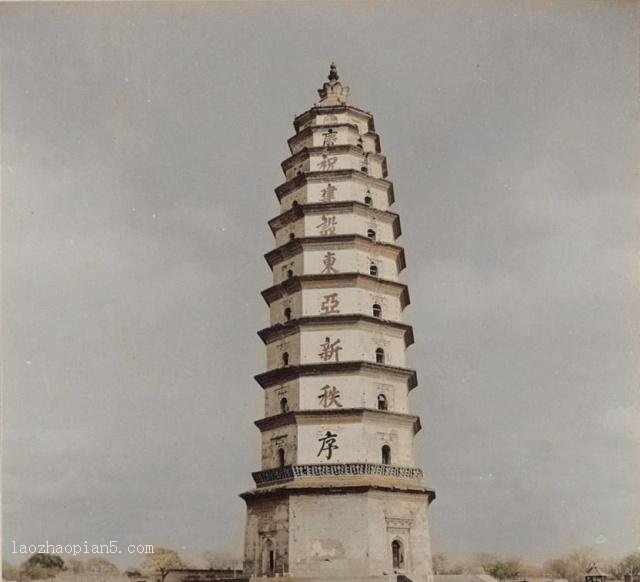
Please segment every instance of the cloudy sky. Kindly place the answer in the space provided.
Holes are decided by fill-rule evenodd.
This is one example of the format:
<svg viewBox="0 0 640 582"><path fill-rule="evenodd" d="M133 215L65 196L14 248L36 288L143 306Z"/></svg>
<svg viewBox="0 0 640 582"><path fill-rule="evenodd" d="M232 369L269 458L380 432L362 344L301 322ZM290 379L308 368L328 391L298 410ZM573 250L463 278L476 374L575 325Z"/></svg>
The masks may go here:
<svg viewBox="0 0 640 582"><path fill-rule="evenodd" d="M640 438L631 421L637 406L637 227L638 19L632 2L487 2L367 3L3 4L0 8L4 295L4 544L104 542L153 543L191 552L213 549L241 552L245 505L236 495L251 486L250 472L259 468L259 433L252 423L262 412L262 391L251 377L264 369L264 348L254 332L267 324L267 310L258 292L271 282L262 254L274 246L266 221L278 213L275 196L293 117L312 105L332 59L351 90L351 103L373 112L395 186L408 262L406 273L413 303L407 312L417 336L410 353L421 383L411 402L426 426L418 439L418 459L437 491L431 522L433 549L455 556L480 550L519 555L532 561L587 544L607 555L620 555L640 546Z"/></svg>

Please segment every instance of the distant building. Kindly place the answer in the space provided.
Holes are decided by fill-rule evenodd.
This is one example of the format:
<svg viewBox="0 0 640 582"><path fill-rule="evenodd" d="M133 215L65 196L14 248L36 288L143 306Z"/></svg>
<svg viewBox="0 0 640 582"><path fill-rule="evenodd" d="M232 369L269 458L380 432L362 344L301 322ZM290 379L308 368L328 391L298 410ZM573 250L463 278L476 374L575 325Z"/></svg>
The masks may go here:
<svg viewBox="0 0 640 582"><path fill-rule="evenodd" d="M533 577L523 576L513 580L507 580L503 582L568 582L567 579L547 577Z"/></svg>
<svg viewBox="0 0 640 582"><path fill-rule="evenodd" d="M608 577L609 576L598 567L597 563L593 562L589 567L585 575L585 582L606 582Z"/></svg>
<svg viewBox="0 0 640 582"><path fill-rule="evenodd" d="M434 577L434 582L498 582L495 578L489 575L463 574L435 574Z"/></svg>
<svg viewBox="0 0 640 582"><path fill-rule="evenodd" d="M165 572L162 578L162 582L205 582L227 580L234 580L237 582L242 582L241 571L230 569L186 569L172 569Z"/></svg>

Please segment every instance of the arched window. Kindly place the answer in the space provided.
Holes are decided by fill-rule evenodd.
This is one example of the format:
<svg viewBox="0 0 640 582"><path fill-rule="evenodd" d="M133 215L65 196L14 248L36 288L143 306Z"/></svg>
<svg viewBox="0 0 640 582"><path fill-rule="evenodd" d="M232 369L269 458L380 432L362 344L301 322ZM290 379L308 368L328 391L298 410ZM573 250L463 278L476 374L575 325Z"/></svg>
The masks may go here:
<svg viewBox="0 0 640 582"><path fill-rule="evenodd" d="M382 464L386 465L390 465L391 463L391 450L389 446L385 444L382 448L381 453Z"/></svg>
<svg viewBox="0 0 640 582"><path fill-rule="evenodd" d="M289 269L287 271L287 278L292 278L294 273L293 274L293 270Z"/></svg>
<svg viewBox="0 0 640 582"><path fill-rule="evenodd" d="M283 397L280 401L280 408L282 413L286 413L289 412L289 407L287 398Z"/></svg>
<svg viewBox="0 0 640 582"><path fill-rule="evenodd" d="M286 309L285 307L284 313L285 319L287 322L291 320L291 308L287 307Z"/></svg>
<svg viewBox="0 0 640 582"><path fill-rule="evenodd" d="M295 233L291 232L290 234L289 232L289 239L291 240L295 239Z"/></svg>
<svg viewBox="0 0 640 582"><path fill-rule="evenodd" d="M365 196L364 201L365 205L370 206L372 206L372 200L371 196L367 196L369 195Z"/></svg>
<svg viewBox="0 0 640 582"><path fill-rule="evenodd" d="M404 556L402 544L399 539L398 541L397 539L392 542L392 554L393 568L398 569L404 568Z"/></svg>
<svg viewBox="0 0 640 582"><path fill-rule="evenodd" d="M381 318L382 314L382 309L380 305L378 304L373 304L372 308L372 312L374 317Z"/></svg>
<svg viewBox="0 0 640 582"><path fill-rule="evenodd" d="M367 237L372 240L375 241L376 239L376 231L372 229L368 229L367 232Z"/></svg>
<svg viewBox="0 0 640 582"><path fill-rule="evenodd" d="M282 365L284 366L288 366L289 364L289 356L288 352L283 352L282 357Z"/></svg>
<svg viewBox="0 0 640 582"><path fill-rule="evenodd" d="M294 200L292 203L292 208L297 208L295 207L299 206L299 204L297 200Z"/></svg>
<svg viewBox="0 0 640 582"><path fill-rule="evenodd" d="M374 276L378 276L378 267L375 263L371 263L370 266L370 275Z"/></svg>
<svg viewBox="0 0 640 582"><path fill-rule="evenodd" d="M388 405L386 396L383 394L379 394L377 398L377 406L378 410L386 410L388 409Z"/></svg>
<svg viewBox="0 0 640 582"><path fill-rule="evenodd" d="M279 467L284 467L286 459L285 458L285 451L283 448L279 448L278 451L278 457Z"/></svg>
<svg viewBox="0 0 640 582"><path fill-rule="evenodd" d="M381 348L377 348L375 354L376 359L376 363L383 364L385 363L385 354L384 349Z"/></svg>

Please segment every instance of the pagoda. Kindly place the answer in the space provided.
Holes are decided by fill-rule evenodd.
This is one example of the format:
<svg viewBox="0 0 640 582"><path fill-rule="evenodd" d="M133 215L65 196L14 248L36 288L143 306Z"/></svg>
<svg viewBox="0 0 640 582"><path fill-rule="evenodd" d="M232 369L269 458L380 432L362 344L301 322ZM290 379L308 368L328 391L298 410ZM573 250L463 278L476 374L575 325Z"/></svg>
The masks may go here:
<svg viewBox="0 0 640 582"><path fill-rule="evenodd" d="M399 216L390 209L395 197L371 114L346 103L349 89L340 82L336 66L332 63L328 79L318 91L321 100L294 120L295 135L287 141L292 155L281 164L286 181L275 189L281 212L268 222L275 239L275 248L264 255L273 273L273 284L261 293L270 311L270 326L258 332L266 347L266 370L255 377L264 392L264 417L255 422L261 434L261 469L253 474L256 488L241 495L247 504L244 563L244 575L253 578L285 577L307 581L406 580L424 582L432 578L427 512L435 493L423 483L423 471L415 465L414 438L421 427L419 417L409 411L408 393L417 385L416 373L406 365L406 350L413 342L413 329L403 320L403 310L409 303L409 291L399 277L406 264L403 248L396 242L401 233Z"/></svg>

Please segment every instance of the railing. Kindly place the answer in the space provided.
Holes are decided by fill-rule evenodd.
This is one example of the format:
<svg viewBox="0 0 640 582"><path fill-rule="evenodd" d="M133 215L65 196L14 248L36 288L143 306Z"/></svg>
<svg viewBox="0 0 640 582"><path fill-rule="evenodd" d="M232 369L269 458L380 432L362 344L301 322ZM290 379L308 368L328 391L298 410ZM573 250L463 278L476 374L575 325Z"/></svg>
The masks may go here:
<svg viewBox="0 0 640 582"><path fill-rule="evenodd" d="M322 476L364 476L368 475L417 480L422 479L423 473L421 469L417 468L371 463L345 463L343 464L316 464L292 465L255 472L252 475L256 484L294 479L298 478Z"/></svg>

